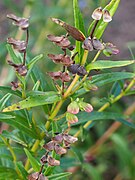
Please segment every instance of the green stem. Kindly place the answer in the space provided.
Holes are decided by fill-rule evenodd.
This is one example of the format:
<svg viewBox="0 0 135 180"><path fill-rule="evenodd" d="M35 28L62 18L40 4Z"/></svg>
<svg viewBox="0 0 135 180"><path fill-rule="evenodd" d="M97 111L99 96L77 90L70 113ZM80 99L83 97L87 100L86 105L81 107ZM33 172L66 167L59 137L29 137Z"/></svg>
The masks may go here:
<svg viewBox="0 0 135 180"><path fill-rule="evenodd" d="M126 89L124 90L126 91L123 91L116 97L111 101L111 104L108 102L101 107L98 111L98 112L102 112L103 111L107 108L112 104L116 102L122 98L122 97L126 95L126 94L131 88L132 87L134 86L135 82L135 77L130 83ZM88 126L93 122L90 120L82 127L86 129L87 127L88 129ZM77 137L79 136L80 132L80 130L78 131L77 132L74 136Z"/></svg>
<svg viewBox="0 0 135 180"><path fill-rule="evenodd" d="M99 50L92 61L93 62L95 62L99 56L101 52L101 50Z"/></svg>

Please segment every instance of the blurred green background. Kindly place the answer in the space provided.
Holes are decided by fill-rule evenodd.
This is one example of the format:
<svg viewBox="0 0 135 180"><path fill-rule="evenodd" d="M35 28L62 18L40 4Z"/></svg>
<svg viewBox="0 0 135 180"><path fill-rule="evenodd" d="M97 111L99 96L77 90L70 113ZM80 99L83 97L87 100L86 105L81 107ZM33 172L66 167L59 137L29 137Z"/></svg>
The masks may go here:
<svg viewBox="0 0 135 180"><path fill-rule="evenodd" d="M7 51L5 46L7 37L16 37L19 39L21 35L18 31L16 27L11 25L11 21L6 18L6 14L12 13L18 16L30 17L30 37L28 47L28 58L30 59L36 55L43 53L44 57L42 61L38 62L37 66L42 72L44 77L46 72L51 71L58 70L60 67L52 63L47 56L48 53L58 53L60 52L59 48L54 45L47 40L46 36L49 34L61 35L66 33L63 29L52 22L48 17L54 17L59 18L68 23L74 26L73 15L72 0L67 1L61 0L1 0L0 3L0 75L0 85L9 85L10 83L15 77L11 67L6 64ZM85 165L83 171L81 168L73 169L74 174L71 179L78 180L86 179L99 180L101 179L106 180L135 180L135 131L123 125L108 139L108 140L98 151L93 160L87 160L89 163ZM127 60L134 59L135 49L135 30L134 26L135 22L135 15L134 11L135 7L135 0L126 1L128 0L122 0L118 9L112 21L107 28L102 38L106 42L112 42L120 49L120 53L116 56L110 58L116 60L122 60L123 59ZM113 122L111 121L105 121L96 124L89 132L85 141L78 144L79 151L83 153L98 140ZM100 0L80 0L79 3L84 19L86 31L91 21L91 14L94 9L100 6L104 7L109 1L107 0L102 1ZM85 96L93 105L97 109L105 102L113 85L108 85L99 89L97 92L94 92ZM108 111L123 112L135 101L134 95L129 97L125 97L108 109ZM135 72L135 65L120 69L122 71L126 70L130 72ZM99 59L109 59L101 55ZM93 58L93 54L89 54L89 59ZM132 114L132 119L135 119L135 113ZM22 34L22 39L24 38Z"/></svg>

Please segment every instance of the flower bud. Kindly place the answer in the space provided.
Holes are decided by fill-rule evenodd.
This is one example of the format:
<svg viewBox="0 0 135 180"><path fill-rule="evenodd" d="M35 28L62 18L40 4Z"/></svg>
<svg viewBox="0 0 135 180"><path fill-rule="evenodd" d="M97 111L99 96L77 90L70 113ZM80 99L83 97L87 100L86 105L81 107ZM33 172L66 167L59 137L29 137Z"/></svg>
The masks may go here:
<svg viewBox="0 0 135 180"><path fill-rule="evenodd" d="M61 75L61 81L64 82L69 82L71 79L68 73L67 72L63 72Z"/></svg>
<svg viewBox="0 0 135 180"><path fill-rule="evenodd" d="M74 123L78 122L78 120L77 116L68 112L66 114L66 119L70 124L74 124Z"/></svg>
<svg viewBox="0 0 135 180"><path fill-rule="evenodd" d="M93 111L93 108L91 104L84 102L80 101L82 102L79 102L79 105L80 109L89 113Z"/></svg>
<svg viewBox="0 0 135 180"><path fill-rule="evenodd" d="M111 18L110 14L108 10L104 10L103 15L103 21L108 23L108 22L112 21L112 16Z"/></svg>
<svg viewBox="0 0 135 180"><path fill-rule="evenodd" d="M87 73L87 72L84 66L79 66L79 68L77 70L77 75L81 76L85 76Z"/></svg>
<svg viewBox="0 0 135 180"><path fill-rule="evenodd" d="M48 72L48 74L53 80L57 80L60 79L62 72L58 71L59 72Z"/></svg>
<svg viewBox="0 0 135 180"><path fill-rule="evenodd" d="M78 70L78 68L81 66L78 64L73 64L69 66L67 67L69 68L67 68L69 72L71 72L73 74L77 74Z"/></svg>
<svg viewBox="0 0 135 180"><path fill-rule="evenodd" d="M55 159L50 156L48 156L47 159L48 165L53 166L59 166L60 165L60 161L59 161Z"/></svg>
<svg viewBox="0 0 135 180"><path fill-rule="evenodd" d="M90 82L91 81L87 81L83 83L85 84L83 85L86 90L91 90L95 91L98 90L98 87Z"/></svg>
<svg viewBox="0 0 135 180"><path fill-rule="evenodd" d="M111 43L106 43L105 46L105 50L104 48L103 53L108 57L110 57L112 55L117 55L119 53L119 49L117 49L117 47Z"/></svg>
<svg viewBox="0 0 135 180"><path fill-rule="evenodd" d="M16 15L12 14L8 14L7 17L12 20L14 21L13 24L19 26L22 30L26 30L29 26L29 19L25 18L17 17Z"/></svg>
<svg viewBox="0 0 135 180"><path fill-rule="evenodd" d="M102 8L100 7L96 9L95 9L93 13L92 14L92 18L96 20L100 20L102 16Z"/></svg>
<svg viewBox="0 0 135 180"><path fill-rule="evenodd" d="M67 112L74 114L77 114L79 111L79 107L77 102L76 101L72 101L68 106L67 108Z"/></svg>

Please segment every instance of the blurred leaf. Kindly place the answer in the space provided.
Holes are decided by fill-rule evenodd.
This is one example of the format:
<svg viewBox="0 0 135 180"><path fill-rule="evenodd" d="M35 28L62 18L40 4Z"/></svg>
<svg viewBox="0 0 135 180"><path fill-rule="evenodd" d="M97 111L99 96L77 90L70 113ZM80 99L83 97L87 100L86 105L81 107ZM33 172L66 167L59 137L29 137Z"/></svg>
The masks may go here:
<svg viewBox="0 0 135 180"><path fill-rule="evenodd" d="M115 120L120 122L130 127L135 128L135 124L132 123L125 120L125 116L122 114L115 113L113 112L97 112L95 111L90 113L84 112L80 112L77 116L79 120L80 121L75 124L76 125L86 123L88 121L103 120ZM73 124L72 126L74 126Z"/></svg>
<svg viewBox="0 0 135 180"><path fill-rule="evenodd" d="M19 58L17 56L13 50L12 46L8 44L6 45L9 55L10 53L11 58L11 62L12 61L17 64L20 64L21 62Z"/></svg>
<svg viewBox="0 0 135 180"><path fill-rule="evenodd" d="M21 92L17 90L15 91L12 90L11 87L5 86L0 86L0 91L4 92L5 93L10 93L17 96L21 97Z"/></svg>
<svg viewBox="0 0 135 180"><path fill-rule="evenodd" d="M18 143L22 145L27 147L27 145L23 140L16 136L18 135L14 134L13 135L13 131L11 132L5 131L5 129L2 133L3 136Z"/></svg>
<svg viewBox="0 0 135 180"><path fill-rule="evenodd" d="M16 116L9 115L5 113L0 113L0 120L3 120L3 122L5 118L5 120L10 119L16 118L14 117Z"/></svg>
<svg viewBox="0 0 135 180"><path fill-rule="evenodd" d="M109 83L120 80L124 79L133 78L135 77L135 74L134 73L126 72L113 72L111 73L105 73L97 75L92 76L92 79L90 83L92 83L98 86L102 86Z"/></svg>
<svg viewBox="0 0 135 180"><path fill-rule="evenodd" d="M41 55L38 55L31 60L27 65L28 69L31 69L34 65L34 64L43 58L43 54L39 54Z"/></svg>
<svg viewBox="0 0 135 180"><path fill-rule="evenodd" d="M24 100L14 104L2 110L4 111L2 112L6 112L18 110L22 109L27 108L38 106L40 106L46 104L51 104L60 100L60 95L59 97L58 93L51 91L49 92L37 92L37 95L34 91L33 93L34 94Z"/></svg>
<svg viewBox="0 0 135 180"><path fill-rule="evenodd" d="M84 23L82 16L82 14L79 7L78 2L78 0L73 0L73 5L74 15L75 27L85 34ZM82 47L82 42L78 41L76 41L76 52L78 52L78 58L79 59L75 58L76 59L76 63L80 63L79 60L80 60L84 50Z"/></svg>
<svg viewBox="0 0 135 180"><path fill-rule="evenodd" d="M120 159L120 161L124 167L127 172L128 169L128 173L129 177L128 178L134 179L135 177L134 165L133 160L134 156L130 148L128 148L128 145L126 140L124 140L126 139L117 134L113 134L111 137L112 141L116 144L115 147L115 148Z"/></svg>
<svg viewBox="0 0 135 180"><path fill-rule="evenodd" d="M24 167L22 162L20 161L16 163L16 165L18 169L24 180L26 180L28 175L28 174Z"/></svg>
<svg viewBox="0 0 135 180"><path fill-rule="evenodd" d="M8 167L0 166L0 180L14 179L18 179L18 176L15 170L13 169Z"/></svg>
<svg viewBox="0 0 135 180"><path fill-rule="evenodd" d="M86 164L83 164L83 170L87 173L90 178L92 178L92 180L103 180L100 173L99 172L96 168L96 167L91 166L93 165L88 164L84 163Z"/></svg>
<svg viewBox="0 0 135 180"><path fill-rule="evenodd" d="M37 158L33 157L33 156L25 147L24 150L27 156L34 171L36 172L40 171L40 163L35 159Z"/></svg>
<svg viewBox="0 0 135 180"><path fill-rule="evenodd" d="M4 95L2 99L0 99L0 112L2 110L6 103L9 99L11 96L10 92L9 94L8 92L5 96Z"/></svg>
<svg viewBox="0 0 135 180"><path fill-rule="evenodd" d="M62 180L62 178L65 178L73 174L69 172L64 172L66 173L53 174L55 175L48 176L49 180Z"/></svg>
<svg viewBox="0 0 135 180"><path fill-rule="evenodd" d="M72 150L74 154L75 154L77 158L80 162L81 163L85 162L84 161L83 155L82 154L79 149L78 149L74 147L72 147Z"/></svg>
<svg viewBox="0 0 135 180"><path fill-rule="evenodd" d="M38 80L35 84L32 89L32 91L38 91L40 85L40 81Z"/></svg>
<svg viewBox="0 0 135 180"><path fill-rule="evenodd" d="M104 69L118 67L126 66L131 64L135 63L135 61L134 60L126 61L108 61L100 60L93 63L90 63L90 64L86 66L87 71L89 71L93 69Z"/></svg>
<svg viewBox="0 0 135 180"><path fill-rule="evenodd" d="M34 139L36 138L37 140L37 135L35 131L36 130L31 128L33 127L29 127L29 125L26 120L26 119L19 116L14 117L9 115L7 115L3 113L1 113L2 115L0 117L0 121L3 122L4 122L18 129L31 137L35 138ZM2 117L4 118L1 118Z"/></svg>

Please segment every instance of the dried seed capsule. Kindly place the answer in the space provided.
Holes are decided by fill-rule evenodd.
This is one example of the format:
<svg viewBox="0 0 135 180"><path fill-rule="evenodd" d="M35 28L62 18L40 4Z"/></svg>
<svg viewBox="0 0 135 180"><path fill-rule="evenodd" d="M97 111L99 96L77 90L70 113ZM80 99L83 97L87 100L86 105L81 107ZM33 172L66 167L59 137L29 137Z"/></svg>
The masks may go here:
<svg viewBox="0 0 135 180"><path fill-rule="evenodd" d="M19 86L19 83L17 82L12 81L11 84L11 89L15 91L16 91Z"/></svg>
<svg viewBox="0 0 135 180"><path fill-rule="evenodd" d="M50 151L54 150L55 144L55 142L53 141L51 141L46 144L42 146L48 151Z"/></svg>
<svg viewBox="0 0 135 180"><path fill-rule="evenodd" d="M53 166L59 166L60 165L60 161L59 161L55 159L50 156L48 156L47 159L48 165Z"/></svg>
<svg viewBox="0 0 135 180"><path fill-rule="evenodd" d="M69 66L68 65L68 69L67 67L68 71L69 71L73 74L77 74L78 70L78 68L81 66L78 64L73 64Z"/></svg>
<svg viewBox="0 0 135 180"><path fill-rule="evenodd" d="M47 164L47 155L43 155L40 160L40 162L44 165L46 162Z"/></svg>
<svg viewBox="0 0 135 180"><path fill-rule="evenodd" d="M19 26L22 30L26 30L29 26L29 19L25 18L17 17L16 15L12 14L8 14L7 17L15 22L12 24Z"/></svg>
<svg viewBox="0 0 135 180"><path fill-rule="evenodd" d="M48 71L49 77L50 75L53 80L57 80L61 78L61 76L62 72L58 71L59 72L49 72Z"/></svg>
<svg viewBox="0 0 135 180"><path fill-rule="evenodd" d="M87 72L84 66L80 66L77 70L77 74L80 76L84 76L88 73Z"/></svg>
<svg viewBox="0 0 135 180"><path fill-rule="evenodd" d="M67 134L63 134L63 137L64 141L68 142L70 144L74 143L79 140L78 139L78 138L75 137Z"/></svg>
<svg viewBox="0 0 135 180"><path fill-rule="evenodd" d="M104 10L103 15L103 20L104 22L108 22L112 21L112 18L108 10Z"/></svg>
<svg viewBox="0 0 135 180"><path fill-rule="evenodd" d="M28 180L38 180L36 179L41 180L47 180L49 179L42 174L43 173L39 174L38 172L34 172L36 173L33 173L28 176Z"/></svg>
<svg viewBox="0 0 135 180"><path fill-rule="evenodd" d="M66 72L65 72L61 74L61 81L64 82L69 82L71 79L68 73Z"/></svg>
<svg viewBox="0 0 135 180"><path fill-rule="evenodd" d="M62 143L63 139L63 134L60 134L56 135L56 136L52 138L52 141L59 143Z"/></svg>
<svg viewBox="0 0 135 180"><path fill-rule="evenodd" d="M57 24L58 24L64 28L68 33L70 35L75 39L79 41L84 41L85 39L85 37L83 33L76 28L70 25L59 19L53 18L50 19Z"/></svg>
<svg viewBox="0 0 135 180"><path fill-rule="evenodd" d="M82 48L86 49L84 50L92 51L93 50L93 46L92 41L90 37L89 37L87 38L86 38L82 45Z"/></svg>
<svg viewBox="0 0 135 180"><path fill-rule="evenodd" d="M27 45L25 41L16 40L12 38L8 38L7 41L7 43L11 44L12 46L13 44L13 48L17 50L21 53L24 53L26 51Z"/></svg>
<svg viewBox="0 0 135 180"><path fill-rule="evenodd" d="M61 154L66 154L67 152L67 150L66 149L61 147L60 145L56 144L55 146L55 150L56 154L63 155Z"/></svg>
<svg viewBox="0 0 135 180"><path fill-rule="evenodd" d="M96 37L93 37L92 42L93 48L96 50L103 50L104 48L103 42L102 44Z"/></svg>
<svg viewBox="0 0 135 180"><path fill-rule="evenodd" d="M96 9L95 9L93 13L92 14L92 18L96 20L100 20L102 16L102 8L100 7Z"/></svg>
<svg viewBox="0 0 135 180"><path fill-rule="evenodd" d="M63 48L63 49L68 48L69 48L70 44L70 42L67 37L63 36L59 36L49 35L47 36L48 40L49 40L53 42L57 45Z"/></svg>

